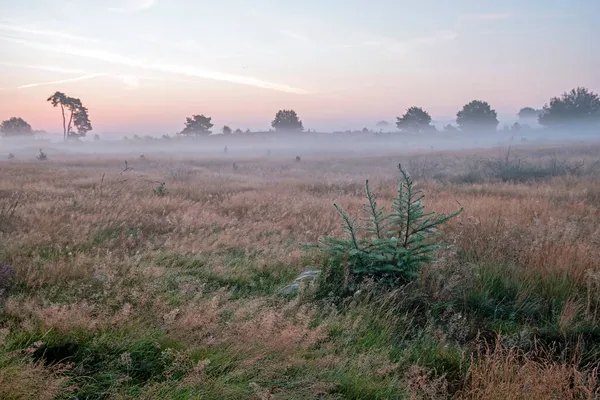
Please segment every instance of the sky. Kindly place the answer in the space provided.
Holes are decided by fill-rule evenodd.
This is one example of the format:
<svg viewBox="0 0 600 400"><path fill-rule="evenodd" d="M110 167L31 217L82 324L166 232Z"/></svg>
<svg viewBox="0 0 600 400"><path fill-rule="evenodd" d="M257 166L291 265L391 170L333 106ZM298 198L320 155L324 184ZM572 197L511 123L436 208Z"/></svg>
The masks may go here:
<svg viewBox="0 0 600 400"><path fill-rule="evenodd" d="M212 117L216 132L224 125L244 129L267 129L277 110L294 108L308 129L332 130L374 127L379 120L393 121L412 105L425 108L437 122L452 119L463 105L475 99L487 100L503 119L511 120L522 106L540 107L552 97L579 85L600 92L600 52L593 50L600 41L600 1L596 0L453 0L311 0L297 1L261 0L0 0L0 120L21 116L35 128L60 133L62 124L59 111L45 101L54 91L82 99L97 133L154 135L182 130L187 115L204 114Z"/></svg>

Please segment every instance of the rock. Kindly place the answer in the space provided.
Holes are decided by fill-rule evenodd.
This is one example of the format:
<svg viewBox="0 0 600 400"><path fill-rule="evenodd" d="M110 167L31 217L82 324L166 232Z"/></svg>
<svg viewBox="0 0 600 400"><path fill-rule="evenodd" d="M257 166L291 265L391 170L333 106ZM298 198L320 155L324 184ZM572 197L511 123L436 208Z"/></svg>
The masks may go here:
<svg viewBox="0 0 600 400"><path fill-rule="evenodd" d="M300 285L299 283L293 283L291 284L286 286L280 289L278 292L279 295L285 297L291 297L296 295L299 293Z"/></svg>
<svg viewBox="0 0 600 400"><path fill-rule="evenodd" d="M316 280L319 276L321 272L320 270L308 270L303 272L293 281L296 283L304 282L308 282Z"/></svg>
<svg viewBox="0 0 600 400"><path fill-rule="evenodd" d="M285 297L292 297L298 294L300 290L300 286L303 284L308 284L315 281L319 276L321 272L320 270L308 270L303 272L290 284L281 288L278 292L279 295Z"/></svg>

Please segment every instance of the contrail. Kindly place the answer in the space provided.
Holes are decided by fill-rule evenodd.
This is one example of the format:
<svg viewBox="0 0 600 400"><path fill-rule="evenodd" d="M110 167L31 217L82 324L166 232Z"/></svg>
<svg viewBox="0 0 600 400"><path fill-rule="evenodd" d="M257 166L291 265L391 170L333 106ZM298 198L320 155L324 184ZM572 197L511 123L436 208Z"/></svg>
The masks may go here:
<svg viewBox="0 0 600 400"><path fill-rule="evenodd" d="M52 72L64 73L69 74L90 74L84 70L64 68L59 66L34 65L27 65L5 62L0 62L0 66L4 66L8 67L19 68L34 69Z"/></svg>
<svg viewBox="0 0 600 400"><path fill-rule="evenodd" d="M228 82L269 89L283 92L299 94L310 94L306 90L283 84L279 84L265 81L256 78L201 69L191 66L186 66L166 64L154 64L145 62L102 50L87 49L74 47L65 45L53 45L42 43L10 38L0 38L0 40L8 41L36 49L55 52L77 56L90 58L107 62L163 72Z"/></svg>
<svg viewBox="0 0 600 400"><path fill-rule="evenodd" d="M106 74L93 74L91 75L86 75L74 78L54 81L45 82L39 83L35 83L23 85L18 87L18 89L28 88L40 86L59 84L64 83L73 82L91 79L103 76L106 76Z"/></svg>
<svg viewBox="0 0 600 400"><path fill-rule="evenodd" d="M85 37L68 34L51 30L46 30L34 28L22 27L4 23L0 22L0 30L12 31L13 32L29 34L43 36L47 36L66 39L77 41L90 42L98 42L98 40L93 39Z"/></svg>

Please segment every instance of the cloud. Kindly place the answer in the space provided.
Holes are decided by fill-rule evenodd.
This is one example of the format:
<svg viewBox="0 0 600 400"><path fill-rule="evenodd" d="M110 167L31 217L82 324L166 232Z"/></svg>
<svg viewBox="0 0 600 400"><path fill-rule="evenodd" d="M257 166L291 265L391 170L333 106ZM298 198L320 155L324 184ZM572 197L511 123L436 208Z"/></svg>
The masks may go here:
<svg viewBox="0 0 600 400"><path fill-rule="evenodd" d="M281 30L278 32L285 36L290 37L290 38L305 42L309 42L310 40L309 38L305 36L298 33L286 30Z"/></svg>
<svg viewBox="0 0 600 400"><path fill-rule="evenodd" d="M66 83L79 81L91 79L99 77L106 76L106 74L93 74L91 75L86 75L74 78L45 82L28 84L20 86L17 88L20 89L29 88L41 86L52 85Z"/></svg>
<svg viewBox="0 0 600 400"><path fill-rule="evenodd" d="M112 7L108 9L109 11L123 13L127 13L140 11L148 9L152 7L158 3L158 0L125 0L123 7Z"/></svg>
<svg viewBox="0 0 600 400"><path fill-rule="evenodd" d="M17 33L50 37L72 40L72 41L95 42L100 42L97 40L85 37L61 32L52 30L48 30L26 27L13 25L0 22L0 31L7 31Z"/></svg>
<svg viewBox="0 0 600 400"><path fill-rule="evenodd" d="M261 80L257 78L214 71L206 70L192 66L150 63L102 50L75 47L70 45L50 44L10 38L0 38L0 40L8 41L28 47L40 50L72 55L80 57L84 57L106 62L155 71L208 79L233 83L263 88L283 92L301 94L308 94L309 92L303 89L283 84L279 84Z"/></svg>
<svg viewBox="0 0 600 400"><path fill-rule="evenodd" d="M111 78L123 83L129 90L133 90L139 88L142 80L169 82L189 82L189 80L176 78L161 78L146 76L141 76L121 74L95 73L91 73L83 70L65 68L58 66L32 65L27 65L12 63L0 62L0 66L6 66L8 67L34 69L60 73L84 75L84 76L71 79L52 81L48 82L24 85L18 88L34 87L37 86L78 81L103 76L109 78Z"/></svg>
<svg viewBox="0 0 600 400"><path fill-rule="evenodd" d="M76 69L65 68L58 66L33 65L26 65L11 63L4 62L0 62L0 66L19 68L34 69L47 71L52 72L71 74L90 74L82 70Z"/></svg>
<svg viewBox="0 0 600 400"><path fill-rule="evenodd" d="M454 40L458 36L456 32L452 31L438 31L432 35L427 37L418 38L413 41L416 43L426 44L429 45L434 45L443 42Z"/></svg>
<svg viewBox="0 0 600 400"><path fill-rule="evenodd" d="M502 13L494 13L472 14L465 14L460 17L461 20L480 21L503 20L511 18L514 14L507 12Z"/></svg>

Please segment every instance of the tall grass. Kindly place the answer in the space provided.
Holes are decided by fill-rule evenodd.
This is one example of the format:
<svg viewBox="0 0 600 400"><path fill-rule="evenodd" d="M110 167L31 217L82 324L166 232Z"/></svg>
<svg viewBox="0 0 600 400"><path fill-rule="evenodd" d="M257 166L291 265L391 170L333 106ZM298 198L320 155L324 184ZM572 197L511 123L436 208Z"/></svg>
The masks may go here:
<svg viewBox="0 0 600 400"><path fill-rule="evenodd" d="M247 161L235 172L229 160L164 160L156 156L131 161L124 172L122 159L61 160L54 156L51 163L3 163L0 167L0 211L11 207L10 194L20 193L19 204L0 221L0 264L8 263L14 271L0 311L0 398L207 398L214 399L389 398L499 398L597 398L596 370L600 352L600 265L599 228L600 185L594 165L599 150L588 147L564 149L512 149L509 160L522 159L516 179L489 175L469 181L464 178L474 158L507 160L502 152L452 153L359 159L303 157L301 163L274 158ZM310 287L293 299L283 298L276 293L303 271L324 265L322 255L304 252L301 244L343 235L334 201L352 215L362 212L365 179L378 194L377 207L393 205L398 161L410 168L410 160L417 167L413 177L426 196L425 211L453 212L459 203L465 211L440 228L440 239L449 245L434 263L425 264L411 283L384 290L366 279L348 298L328 290L316 302ZM539 175L526 172L530 165L545 165L555 172ZM155 195L156 182L165 182L169 195ZM553 155L557 158L554 168L547 164ZM343 271L345 263L331 264Z"/></svg>

